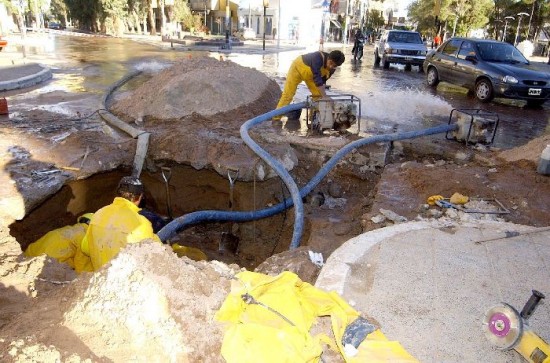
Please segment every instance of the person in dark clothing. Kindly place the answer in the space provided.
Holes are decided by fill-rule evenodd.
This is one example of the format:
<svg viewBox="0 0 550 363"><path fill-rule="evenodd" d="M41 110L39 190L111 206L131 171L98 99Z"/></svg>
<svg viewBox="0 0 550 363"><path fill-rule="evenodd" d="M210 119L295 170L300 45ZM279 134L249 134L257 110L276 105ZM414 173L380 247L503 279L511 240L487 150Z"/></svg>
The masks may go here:
<svg viewBox="0 0 550 363"><path fill-rule="evenodd" d="M354 44L352 50L352 54L354 55L354 59L361 60L361 59L363 55L363 49L365 38L361 30L357 28L354 38Z"/></svg>

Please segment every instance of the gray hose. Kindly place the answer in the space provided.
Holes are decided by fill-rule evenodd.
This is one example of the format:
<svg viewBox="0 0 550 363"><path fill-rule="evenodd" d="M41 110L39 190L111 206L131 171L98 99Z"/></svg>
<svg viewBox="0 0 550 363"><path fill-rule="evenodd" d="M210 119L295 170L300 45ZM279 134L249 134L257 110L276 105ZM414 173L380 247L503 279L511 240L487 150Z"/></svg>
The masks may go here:
<svg viewBox="0 0 550 363"><path fill-rule="evenodd" d="M262 219L279 213L292 206L294 198L289 198L283 202L271 207L257 211L239 212L233 212L210 210L189 213L175 219L169 223L159 231L158 235L161 240L165 242L179 231L194 225L205 222L222 222L226 221L245 222ZM381 142L388 142L415 138L443 133L456 130L458 128L457 124L446 124L422 130L373 136L368 138L357 140L345 146L336 153L300 191L300 197L303 198L312 191L315 187L345 155L355 149L369 144ZM291 244L291 249L294 248Z"/></svg>

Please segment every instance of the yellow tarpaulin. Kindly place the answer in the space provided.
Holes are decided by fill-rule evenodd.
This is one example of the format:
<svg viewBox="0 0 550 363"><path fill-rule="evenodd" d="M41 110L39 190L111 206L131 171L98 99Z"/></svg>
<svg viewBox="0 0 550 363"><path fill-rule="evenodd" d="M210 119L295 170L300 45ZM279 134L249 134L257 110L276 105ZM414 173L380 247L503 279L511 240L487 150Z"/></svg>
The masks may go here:
<svg viewBox="0 0 550 363"><path fill-rule="evenodd" d="M49 232L33 243L28 246L24 253L28 257L35 257L44 254L56 259L60 262L68 264L70 267L75 268L75 263L74 258L80 243L86 232L88 225L84 223L78 223L76 224L56 229Z"/></svg>
<svg viewBox="0 0 550 363"><path fill-rule="evenodd" d="M237 275L238 280L233 283L231 292L216 315L216 319L228 324L222 347L222 355L227 362L261 362L265 363L298 362L318 362L322 352L321 342L331 342L330 347L337 347L345 362L418 362L397 342L388 341L381 331L375 330L360 344L355 356L346 356L342 342L342 337L347 326L361 315L351 307L335 292L326 292L300 280L297 275L290 272L284 272L275 277L253 272L245 271ZM309 332L316 319L322 316L330 316L333 333L336 341L323 334L312 337Z"/></svg>

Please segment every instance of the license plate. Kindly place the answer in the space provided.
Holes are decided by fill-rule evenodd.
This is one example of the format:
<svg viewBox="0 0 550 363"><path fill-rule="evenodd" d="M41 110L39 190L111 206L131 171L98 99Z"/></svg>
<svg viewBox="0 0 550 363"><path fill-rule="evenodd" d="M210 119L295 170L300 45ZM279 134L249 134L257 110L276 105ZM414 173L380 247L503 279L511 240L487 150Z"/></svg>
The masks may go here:
<svg viewBox="0 0 550 363"><path fill-rule="evenodd" d="M541 95L541 91L542 91L539 87L538 89L536 88L529 88L528 91L528 95L533 96L537 96Z"/></svg>

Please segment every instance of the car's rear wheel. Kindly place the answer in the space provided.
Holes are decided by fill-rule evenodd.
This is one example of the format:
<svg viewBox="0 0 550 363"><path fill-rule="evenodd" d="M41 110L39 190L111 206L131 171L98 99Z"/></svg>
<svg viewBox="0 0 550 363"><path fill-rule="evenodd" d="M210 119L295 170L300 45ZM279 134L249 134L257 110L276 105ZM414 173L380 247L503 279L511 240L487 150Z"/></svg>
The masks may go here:
<svg viewBox="0 0 550 363"><path fill-rule="evenodd" d="M377 51L375 49L374 56L374 65L377 66L380 64L381 58L379 56Z"/></svg>
<svg viewBox="0 0 550 363"><path fill-rule="evenodd" d="M438 73L435 67L430 67L427 72L427 84L431 87L436 87L438 84L440 80L439 79Z"/></svg>
<svg viewBox="0 0 550 363"><path fill-rule="evenodd" d="M533 108L538 108L542 106L545 102L545 100L527 100L527 106Z"/></svg>
<svg viewBox="0 0 550 363"><path fill-rule="evenodd" d="M491 83L488 79L481 79L476 83L475 88L475 95L478 100L484 103L489 102L494 98L494 92L493 87Z"/></svg>

